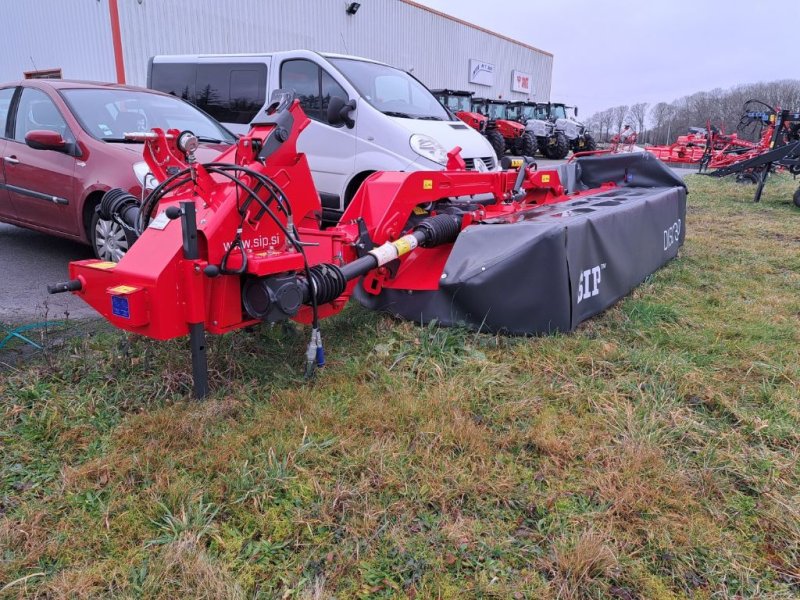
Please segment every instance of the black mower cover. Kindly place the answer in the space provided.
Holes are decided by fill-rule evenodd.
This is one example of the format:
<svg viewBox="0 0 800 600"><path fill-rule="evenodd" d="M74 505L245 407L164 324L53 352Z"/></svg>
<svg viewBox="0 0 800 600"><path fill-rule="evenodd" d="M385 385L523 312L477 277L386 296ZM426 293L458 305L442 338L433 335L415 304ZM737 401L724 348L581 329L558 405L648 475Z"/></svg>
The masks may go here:
<svg viewBox="0 0 800 600"><path fill-rule="evenodd" d="M676 256L685 238L686 187L682 180L650 153L632 153L609 156L585 157L559 167L565 187L571 192L596 188L605 182L615 182L619 187L589 197L536 208L467 227L457 238L446 264L438 291L413 291L384 288L378 296L366 293L359 285L355 295L366 308L385 311L401 318L425 323L435 319L443 325L463 325L476 330L517 334L539 334L568 331L617 302L652 273Z"/></svg>

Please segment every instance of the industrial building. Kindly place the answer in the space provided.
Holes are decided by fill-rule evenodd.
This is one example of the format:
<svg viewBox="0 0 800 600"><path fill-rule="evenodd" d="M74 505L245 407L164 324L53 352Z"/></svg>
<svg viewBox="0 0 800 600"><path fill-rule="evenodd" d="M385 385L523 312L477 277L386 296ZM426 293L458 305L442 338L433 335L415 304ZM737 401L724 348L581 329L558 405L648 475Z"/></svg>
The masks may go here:
<svg viewBox="0 0 800 600"><path fill-rule="evenodd" d="M0 82L19 80L24 77L51 76L146 85L148 60L158 54L254 53L303 48L311 50L356 55L382 61L410 72L430 88L446 88L473 91L476 96L521 100L549 101L554 55L408 0L263 0L74 0L32 0L24 2L3 2L0 14L6 26L0 48Z"/></svg>

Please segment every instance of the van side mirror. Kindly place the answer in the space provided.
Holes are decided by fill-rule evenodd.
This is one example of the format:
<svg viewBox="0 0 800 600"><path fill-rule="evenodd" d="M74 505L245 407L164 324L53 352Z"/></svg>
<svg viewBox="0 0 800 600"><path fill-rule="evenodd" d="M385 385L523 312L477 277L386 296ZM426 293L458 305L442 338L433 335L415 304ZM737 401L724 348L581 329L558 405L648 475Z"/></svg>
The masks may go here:
<svg viewBox="0 0 800 600"><path fill-rule="evenodd" d="M60 133L49 130L31 130L26 134L25 139L26 144L33 149L42 150L51 150L65 152L68 150L68 145Z"/></svg>
<svg viewBox="0 0 800 600"><path fill-rule="evenodd" d="M354 127L354 120L350 117L350 113L356 109L356 100L351 100L346 103L340 96L332 96L329 101L326 115L328 123L334 126L343 124L350 128Z"/></svg>

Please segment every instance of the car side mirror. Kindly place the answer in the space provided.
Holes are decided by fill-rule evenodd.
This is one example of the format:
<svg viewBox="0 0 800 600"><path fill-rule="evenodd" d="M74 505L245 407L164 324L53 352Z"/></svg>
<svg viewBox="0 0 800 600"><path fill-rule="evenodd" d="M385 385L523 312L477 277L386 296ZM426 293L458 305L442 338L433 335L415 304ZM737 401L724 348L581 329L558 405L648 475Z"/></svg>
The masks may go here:
<svg viewBox="0 0 800 600"><path fill-rule="evenodd" d="M356 100L351 100L346 103L340 96L332 96L329 101L326 118L329 124L336 126L343 124L349 128L353 128L355 123L349 114L356 109Z"/></svg>
<svg viewBox="0 0 800 600"><path fill-rule="evenodd" d="M25 137L25 141L28 146L34 149L41 150L53 150L63 152L68 151L68 145L60 133L49 130L32 130L27 133Z"/></svg>

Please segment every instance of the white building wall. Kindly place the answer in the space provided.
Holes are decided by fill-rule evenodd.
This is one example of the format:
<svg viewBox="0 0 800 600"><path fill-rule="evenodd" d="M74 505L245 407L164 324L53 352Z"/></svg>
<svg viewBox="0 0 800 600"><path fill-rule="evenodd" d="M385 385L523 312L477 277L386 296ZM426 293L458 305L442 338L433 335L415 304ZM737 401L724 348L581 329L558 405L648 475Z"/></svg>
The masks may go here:
<svg viewBox="0 0 800 600"><path fill-rule="evenodd" d="M2 26L0 37L0 83L21 80L24 72L61 67L64 78L90 79L101 81L116 81L108 0L0 0L0 22Z"/></svg>
<svg viewBox="0 0 800 600"><path fill-rule="evenodd" d="M154 54L263 52L301 48L365 56L408 70L431 88L467 89L479 96L524 99L527 95L511 92L511 70L516 69L533 75L532 95L537 101L550 99L553 56L452 19L404 0L362 0L358 13L352 17L344 12L349 0L117 0L127 83L145 86L148 60ZM65 78L116 81L109 8L110 0L0 0L0 22L4 25L0 43L0 82L19 80L25 71L61 67ZM469 58L495 64L495 84L490 87L468 83Z"/></svg>
<svg viewBox="0 0 800 600"><path fill-rule="evenodd" d="M550 54L527 47L402 0L363 0L356 15L347 15L345 0L125 0L118 0L126 75L129 83L145 85L148 59L155 54L216 53L253 53L302 48L364 56L410 71L430 88L467 89L479 96L524 99L526 94L511 92L511 72L514 68L533 75L532 95L538 100L549 100L553 58ZM495 85L490 87L467 83L470 57L495 64Z"/></svg>

